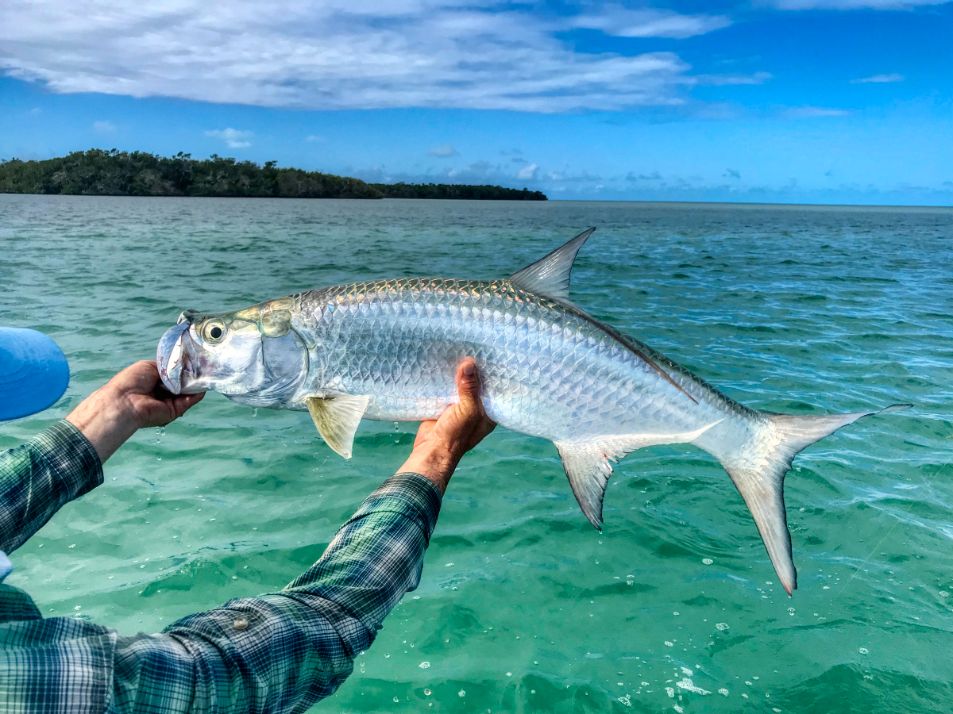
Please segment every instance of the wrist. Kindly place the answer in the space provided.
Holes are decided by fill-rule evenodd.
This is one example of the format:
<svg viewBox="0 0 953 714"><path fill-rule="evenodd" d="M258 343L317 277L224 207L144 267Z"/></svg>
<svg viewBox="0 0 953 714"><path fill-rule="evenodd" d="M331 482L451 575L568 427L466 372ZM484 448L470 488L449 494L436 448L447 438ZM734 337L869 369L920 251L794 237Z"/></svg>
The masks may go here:
<svg viewBox="0 0 953 714"><path fill-rule="evenodd" d="M414 448L414 449L399 471L404 472L412 472L422 475L436 484L442 494L443 493L460 459L460 455L456 454L455 449L442 445L421 445Z"/></svg>
<svg viewBox="0 0 953 714"><path fill-rule="evenodd" d="M112 392L107 385L93 393L71 412L65 419L79 429L96 450L101 462L105 462L138 428L138 424L135 413L121 396Z"/></svg>

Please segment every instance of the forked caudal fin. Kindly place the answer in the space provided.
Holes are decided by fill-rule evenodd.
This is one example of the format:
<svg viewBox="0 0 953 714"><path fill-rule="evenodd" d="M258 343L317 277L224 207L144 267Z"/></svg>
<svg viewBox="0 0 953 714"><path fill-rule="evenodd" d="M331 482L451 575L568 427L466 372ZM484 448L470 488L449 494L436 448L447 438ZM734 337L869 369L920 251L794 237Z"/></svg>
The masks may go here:
<svg viewBox="0 0 953 714"><path fill-rule="evenodd" d="M745 501L754 519L771 561L786 592L790 595L796 587L796 572L793 562L791 540L787 524L783 492L784 478L795 455L813 443L866 416L906 408L911 405L898 404L877 411L815 416L798 416L781 414L761 413L765 420L735 449L727 453L714 453L716 449L708 449L718 457Z"/></svg>

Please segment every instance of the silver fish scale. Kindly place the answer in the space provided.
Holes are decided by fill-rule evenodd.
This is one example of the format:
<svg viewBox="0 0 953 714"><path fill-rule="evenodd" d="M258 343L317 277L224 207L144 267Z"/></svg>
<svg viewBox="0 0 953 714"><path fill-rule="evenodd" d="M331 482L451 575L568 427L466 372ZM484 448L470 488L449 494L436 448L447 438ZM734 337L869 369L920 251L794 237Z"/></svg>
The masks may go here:
<svg viewBox="0 0 953 714"><path fill-rule="evenodd" d="M465 356L475 357L483 380L484 400L489 416L508 428L553 440L578 440L601 435L692 431L726 416L725 409L740 407L664 358L645 349L656 368L602 326L572 306L521 290L507 280L488 282L413 278L343 285L294 295L293 326L309 345L310 372L289 406L300 406L308 396L338 392L371 397L366 417L384 420L416 420L436 417L456 396L453 377L456 364Z"/></svg>

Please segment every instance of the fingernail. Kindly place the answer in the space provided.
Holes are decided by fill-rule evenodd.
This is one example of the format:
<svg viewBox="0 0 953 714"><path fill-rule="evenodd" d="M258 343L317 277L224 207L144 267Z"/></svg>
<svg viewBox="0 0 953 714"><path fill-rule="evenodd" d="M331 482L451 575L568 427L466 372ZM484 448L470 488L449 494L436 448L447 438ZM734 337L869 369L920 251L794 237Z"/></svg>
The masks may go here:
<svg viewBox="0 0 953 714"><path fill-rule="evenodd" d="M476 372L476 366L471 362L466 363L463 368L463 373L465 377L471 377L475 376Z"/></svg>

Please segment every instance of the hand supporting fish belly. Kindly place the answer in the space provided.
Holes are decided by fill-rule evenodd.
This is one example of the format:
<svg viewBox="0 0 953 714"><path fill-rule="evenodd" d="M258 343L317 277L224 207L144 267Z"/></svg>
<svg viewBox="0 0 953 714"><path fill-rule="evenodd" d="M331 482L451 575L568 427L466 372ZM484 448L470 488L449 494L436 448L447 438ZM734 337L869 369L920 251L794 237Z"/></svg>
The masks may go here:
<svg viewBox="0 0 953 714"><path fill-rule="evenodd" d="M735 402L647 346L594 319L569 301L570 273L577 253L594 229L588 229L537 262L503 280L403 279L349 284L300 293L218 316L186 311L158 343L157 362L164 385L175 394L214 390L241 404L307 410L330 448L349 459L355 433L362 418L416 421L434 418L455 399L454 366L467 355L475 358L482 377L484 406L489 417L507 428L553 441L580 506L594 527L601 528L604 491L614 463L633 450L658 444L692 443L719 459L748 505L782 585L790 595L797 586L783 497L783 481L796 453L838 429L876 411L814 416L781 415L753 410Z"/></svg>

